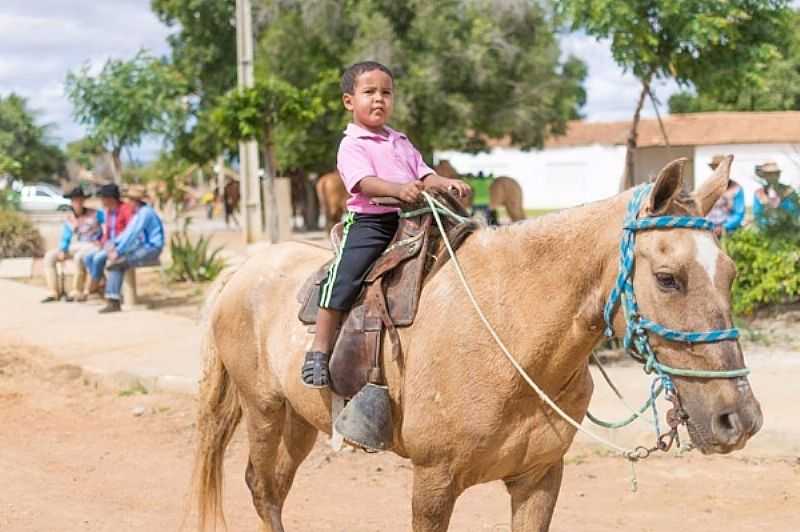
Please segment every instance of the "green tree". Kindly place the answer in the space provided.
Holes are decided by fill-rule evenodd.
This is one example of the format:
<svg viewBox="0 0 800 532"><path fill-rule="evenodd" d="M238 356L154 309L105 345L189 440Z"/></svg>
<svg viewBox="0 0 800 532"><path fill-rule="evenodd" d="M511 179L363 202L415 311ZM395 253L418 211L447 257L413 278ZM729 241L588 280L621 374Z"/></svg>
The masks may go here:
<svg viewBox="0 0 800 532"><path fill-rule="evenodd" d="M171 62L186 81L189 96L186 121L173 140L175 150L180 157L194 163L203 164L217 157L224 148L223 142L212 124L211 113L219 98L236 86L237 74L235 26L235 2L231 0L151 0L151 8L158 18L169 27L177 30L167 38L172 50Z"/></svg>
<svg viewBox="0 0 800 532"><path fill-rule="evenodd" d="M326 67L341 72L349 63L370 59L381 61L394 70L398 90L397 105L393 125L407 132L429 161L435 149L464 149L475 151L486 149L486 139L507 137L524 148L541 146L548 134L563 132L568 119L577 117L586 97L581 83L586 75L585 65L575 58L559 61L560 52L554 32L554 21L546 9L536 2L508 2L452 0L432 3L412 0L359 0L345 3L331 0L264 2L265 22L256 56L258 75L274 75L301 87L313 81L308 78ZM346 119L336 87L332 86L328 97L337 104L312 130L285 132L292 138L301 137L311 149L327 146L327 169L333 165L336 144ZM320 153L311 158L318 162Z"/></svg>
<svg viewBox="0 0 800 532"><path fill-rule="evenodd" d="M784 0L616 0L565 0L557 4L561 13L570 21L573 29L583 29L591 36L610 39L612 54L616 62L640 80L642 88L634 114L627 146L625 186L633 186L635 173L633 162L640 111L654 79L674 78L679 84L693 84L700 89L725 84L732 90L738 90L761 75L750 66L768 63L780 56L779 49L784 45L790 30L788 1Z"/></svg>
<svg viewBox="0 0 800 532"><path fill-rule="evenodd" d="M393 66L398 74L398 98L397 125L408 132L425 156L430 158L434 149L463 149L474 151L486 149L486 139L508 137L515 144L523 148L541 147L548 135L564 132L567 120L575 117L586 100L582 84L587 69L578 59L570 58L562 64L559 60L560 51L554 31L554 22L546 9L537 2L456 1L436 2L403 2L403 6L389 0L373 0L362 3L358 32L352 51L352 59L372 56Z"/></svg>
<svg viewBox="0 0 800 532"><path fill-rule="evenodd" d="M257 46L255 57L256 80L280 80L300 90L314 85L325 101L327 110L312 121L274 123L275 162L282 171L299 168L319 172L330 169L335 164L335 148L347 119L336 83L323 84L319 74L332 70L340 73L351 62L369 59L381 60L396 72L399 96L394 125L407 131L429 160L434 148L485 149L487 139L507 136L523 147L542 146L545 136L563 131L567 120L576 117L586 98L581 84L586 75L586 66L574 57L560 62L553 17L541 3L452 0L432 3L415 0L257 0L253 3ZM222 91L235 85L235 36L233 2L222 0L152 0L153 9L165 23L181 28L170 38L174 63L191 81L198 99L192 128L188 128L182 152L213 159L219 138L208 117Z"/></svg>
<svg viewBox="0 0 800 532"><path fill-rule="evenodd" d="M142 49L130 60L108 60L97 77L89 73L89 64L85 65L77 72L68 73L66 81L66 93L74 107L73 114L78 121L87 127L92 138L107 147L112 156L115 180L119 181L122 167L121 156L123 149L139 145L147 134L171 136L184 123L186 87L182 77L167 62L155 58Z"/></svg>
<svg viewBox="0 0 800 532"><path fill-rule="evenodd" d="M788 32L789 44L780 50L781 55L766 62L760 62L750 66L742 83L732 85L724 83L702 85L693 91L683 91L672 96L669 101L670 113L684 113L714 111L771 111L800 110L800 34L797 30ZM800 28L800 10L796 10L791 16L789 28Z"/></svg>
<svg viewBox="0 0 800 532"><path fill-rule="evenodd" d="M218 105L212 114L213 123L217 126L222 137L232 146L239 141L252 139L257 141L261 148L262 158L270 173L276 172L277 164L275 149L275 129L278 124L299 129L306 127L327 110L325 104L319 93L319 88L330 84L331 73L322 73L319 83L306 89L300 89L282 80L275 78L260 79L253 88L233 90L220 99Z"/></svg>
<svg viewBox="0 0 800 532"><path fill-rule="evenodd" d="M55 174L63 173L65 164L64 156L60 148L51 142L48 134L51 126L37 124L36 112L30 109L25 98L12 93L5 97L0 96L0 174L9 173L26 181L52 179Z"/></svg>
<svg viewBox="0 0 800 532"><path fill-rule="evenodd" d="M95 158L105 152L103 145L96 140L90 137L85 137L78 140L68 143L66 147L66 155L68 159L76 162L88 170L92 170L95 163Z"/></svg>

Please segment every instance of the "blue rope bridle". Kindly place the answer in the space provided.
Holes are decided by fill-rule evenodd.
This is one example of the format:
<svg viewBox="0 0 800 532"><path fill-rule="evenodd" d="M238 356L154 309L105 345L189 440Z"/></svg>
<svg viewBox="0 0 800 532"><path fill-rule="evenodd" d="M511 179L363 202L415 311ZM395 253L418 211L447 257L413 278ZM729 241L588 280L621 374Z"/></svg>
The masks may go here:
<svg viewBox="0 0 800 532"><path fill-rule="evenodd" d="M629 203L623 226L623 233L620 245L619 271L616 282L604 307L604 317L606 325L605 335L609 338L615 336L612 323L614 311L618 303L622 302L626 325L625 335L623 341L625 351L635 359L643 363L645 372L649 374L654 372L667 392L674 393L674 386L671 377L722 378L737 378L747 376L751 371L747 368L728 370L704 370L673 368L658 361L656 354L649 342L649 333L653 333L667 340L691 344L715 342L738 339L739 331L735 328L697 332L688 332L667 328L641 315L637 304L632 280L635 258L635 235L637 231L679 228L706 230L714 230L713 223L704 218L687 216L662 216L638 219L639 213L643 199L650 193L653 185L649 184L638 187Z"/></svg>

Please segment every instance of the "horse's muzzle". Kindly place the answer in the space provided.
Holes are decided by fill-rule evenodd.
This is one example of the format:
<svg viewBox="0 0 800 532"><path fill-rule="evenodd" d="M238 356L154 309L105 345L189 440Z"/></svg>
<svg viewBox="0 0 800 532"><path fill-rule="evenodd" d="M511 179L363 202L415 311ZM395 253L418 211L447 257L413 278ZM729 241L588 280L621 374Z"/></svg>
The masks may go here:
<svg viewBox="0 0 800 532"><path fill-rule="evenodd" d="M763 416L756 402L756 408L748 408L737 411L733 411L715 416L711 422L711 431L716 452L724 454L744 447L748 439L758 432L763 422Z"/></svg>
<svg viewBox="0 0 800 532"><path fill-rule="evenodd" d="M763 417L759 403L751 396L741 407L729 410L722 413L713 415L704 423L699 423L691 418L687 424L688 430L694 444L703 454L726 454L743 448L749 439L759 431L763 423Z"/></svg>

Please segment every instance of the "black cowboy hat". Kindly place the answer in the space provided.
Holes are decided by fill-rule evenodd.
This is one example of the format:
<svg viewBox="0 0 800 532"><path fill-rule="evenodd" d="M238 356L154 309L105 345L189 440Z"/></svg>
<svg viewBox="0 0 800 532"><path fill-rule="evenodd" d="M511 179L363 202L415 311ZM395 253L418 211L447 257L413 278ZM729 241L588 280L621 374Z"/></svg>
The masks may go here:
<svg viewBox="0 0 800 532"><path fill-rule="evenodd" d="M102 186L97 193L98 197L112 198L120 200L121 196L119 187L115 184L107 184Z"/></svg>
<svg viewBox="0 0 800 532"><path fill-rule="evenodd" d="M68 192L62 196L67 199L80 198L86 198L91 197L86 194L80 185L78 185Z"/></svg>

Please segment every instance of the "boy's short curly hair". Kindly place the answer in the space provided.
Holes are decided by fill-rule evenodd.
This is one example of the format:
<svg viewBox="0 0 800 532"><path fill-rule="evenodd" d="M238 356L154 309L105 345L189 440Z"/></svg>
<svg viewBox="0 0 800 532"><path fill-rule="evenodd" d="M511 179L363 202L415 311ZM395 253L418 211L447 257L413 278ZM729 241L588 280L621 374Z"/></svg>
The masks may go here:
<svg viewBox="0 0 800 532"><path fill-rule="evenodd" d="M353 94L354 92L357 78L362 74L376 70L379 70L385 73L394 81L394 76L389 68L380 63L372 61L366 61L353 64L344 71L341 80L341 87L342 93L349 94Z"/></svg>

